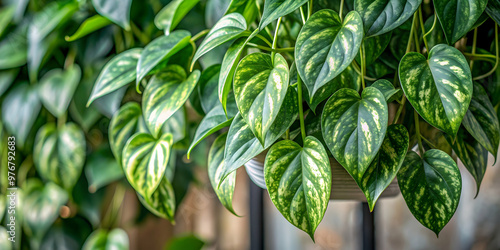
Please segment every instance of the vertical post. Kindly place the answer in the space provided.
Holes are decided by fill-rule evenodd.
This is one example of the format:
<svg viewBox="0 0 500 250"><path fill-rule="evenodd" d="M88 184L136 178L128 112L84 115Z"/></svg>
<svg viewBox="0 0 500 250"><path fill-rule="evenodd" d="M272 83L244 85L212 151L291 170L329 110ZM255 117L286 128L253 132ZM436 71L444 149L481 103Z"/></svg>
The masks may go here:
<svg viewBox="0 0 500 250"><path fill-rule="evenodd" d="M362 202L362 229L363 245L362 249L365 250L375 250L375 231L374 216L374 212L370 212L370 210L367 202Z"/></svg>
<svg viewBox="0 0 500 250"><path fill-rule="evenodd" d="M250 185L250 198L249 202L250 210L250 250L264 250L264 222L263 193L263 189L254 184L253 181L249 181Z"/></svg>

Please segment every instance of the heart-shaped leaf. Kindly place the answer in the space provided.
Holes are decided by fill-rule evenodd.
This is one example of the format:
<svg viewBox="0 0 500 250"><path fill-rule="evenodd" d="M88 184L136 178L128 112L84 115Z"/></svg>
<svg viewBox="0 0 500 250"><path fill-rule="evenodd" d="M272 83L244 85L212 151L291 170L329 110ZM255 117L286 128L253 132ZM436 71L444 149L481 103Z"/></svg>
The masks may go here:
<svg viewBox="0 0 500 250"><path fill-rule="evenodd" d="M186 109L184 108L179 108L164 124L164 125L161 130L161 134L164 134L168 133L172 134L173 138L173 142L174 144L184 139L185 138L187 133L186 128L186 121L187 123L186 114Z"/></svg>
<svg viewBox="0 0 500 250"><path fill-rule="evenodd" d="M269 24L280 17L282 17L294 11L300 7L308 1L306 0L266 0L264 4L264 9L261 20L259 26L259 30L262 30Z"/></svg>
<svg viewBox="0 0 500 250"><path fill-rule="evenodd" d="M399 66L399 76L403 90L408 100L419 114L424 119L430 124L454 137L468 108L472 95L473 90L471 72L468 64L461 52L454 48L443 44L433 46L429 53L429 59L426 59L422 54L414 52L406 54L402 59Z"/></svg>
<svg viewBox="0 0 500 250"><path fill-rule="evenodd" d="M236 175L236 171L234 171L228 175L221 184L222 175L224 164L224 155L227 133L224 133L216 138L211 147L209 152L208 161L208 174L212 187L223 206L235 215L237 215L233 208L232 202L235 186Z"/></svg>
<svg viewBox="0 0 500 250"><path fill-rule="evenodd" d="M132 3L132 0L92 0L92 4L98 13L126 30L130 30L130 11Z"/></svg>
<svg viewBox="0 0 500 250"><path fill-rule="evenodd" d="M129 250L129 239L127 234L124 230L119 228L116 228L108 232L104 229L98 229L93 232L87 239L84 244L82 248L84 250L90 250L101 249L106 250L110 249L117 250Z"/></svg>
<svg viewBox="0 0 500 250"><path fill-rule="evenodd" d="M25 31L24 29L24 34L19 34L22 32L17 31L7 34L7 36L0 41L0 54L2 55L0 58L0 70L15 68L25 65L27 62L27 51L28 53L27 44Z"/></svg>
<svg viewBox="0 0 500 250"><path fill-rule="evenodd" d="M79 83L81 75L81 71L79 65L74 65L63 71L60 69L54 69L45 74L38 85L38 93L41 100L44 105L54 116L59 117L64 114L67 110L74 93Z"/></svg>
<svg viewBox="0 0 500 250"><path fill-rule="evenodd" d="M383 142L386 133L388 121L388 108L383 94L375 88L371 87L366 87L362 93L361 98L355 90L349 89L342 89L336 92L327 102L323 110L322 119L322 127L323 137L328 147L337 161L341 164L358 183L362 180L364 174L375 157Z"/></svg>
<svg viewBox="0 0 500 250"><path fill-rule="evenodd" d="M62 128L58 128L53 124L49 124L45 125L38 131L35 144L33 160L38 172L44 179L55 183L67 190L71 190L78 180L82 171L86 156L86 143L84 134L78 126L72 123L67 123Z"/></svg>
<svg viewBox="0 0 500 250"><path fill-rule="evenodd" d="M489 0L487 5L485 9L486 13L498 24L500 24L500 0Z"/></svg>
<svg viewBox="0 0 500 250"><path fill-rule="evenodd" d="M386 189L396 176L404 161L409 145L409 135L407 130L402 124L396 124L388 127L386 135L377 155L365 172L361 180L357 180L358 184L365 195L371 211L373 211L375 204L382 193Z"/></svg>
<svg viewBox="0 0 500 250"><path fill-rule="evenodd" d="M125 86L131 82L136 78L136 69L138 60L141 55L142 49L140 48L135 48L123 52L116 56L107 63L101 71L92 91L88 102L87 107L95 100L101 97L117 90Z"/></svg>
<svg viewBox="0 0 500 250"><path fill-rule="evenodd" d="M369 0L354 0L354 8L361 16L363 20L364 28L367 37L380 35L390 31L400 26L411 17L421 4L423 0L377 0L373 1Z"/></svg>
<svg viewBox="0 0 500 250"><path fill-rule="evenodd" d="M194 65L199 58L207 53L216 47L224 43L239 37L247 28L246 21L242 15L238 13L233 13L226 15L217 22L207 35L203 41L198 48L192 60L191 69Z"/></svg>
<svg viewBox="0 0 500 250"><path fill-rule="evenodd" d="M149 73L158 65L163 62L186 46L189 42L191 35L188 31L182 30L177 30L165 36L161 36L152 41L146 46L142 52L137 65L137 78L136 80L137 84Z"/></svg>
<svg viewBox="0 0 500 250"><path fill-rule="evenodd" d="M163 178L169 157L172 144L172 134L167 134L163 135L157 140L149 134L143 133L137 133L128 140L123 150L122 157L123 155L122 166L129 182L136 191L143 197L150 197L157 188Z"/></svg>
<svg viewBox="0 0 500 250"><path fill-rule="evenodd" d="M267 188L272 202L284 217L295 226L309 234L312 239L314 239L314 233L317 227L323 218L330 198L331 188L331 170L327 153L320 141L312 136L305 137L304 147L299 146L296 142L288 140L281 141L272 146L267 154L264 166L264 176Z"/></svg>
<svg viewBox="0 0 500 250"><path fill-rule="evenodd" d="M174 0L164 7L155 17L154 22L157 28L164 31L167 36L179 23L184 17L200 0Z"/></svg>
<svg viewBox="0 0 500 250"><path fill-rule="evenodd" d="M385 96L385 98L387 103L389 103L401 96L401 89L395 89L392 83L385 79L380 79L375 82L370 86L376 88Z"/></svg>
<svg viewBox="0 0 500 250"><path fill-rule="evenodd" d="M144 197L139 196L139 199L144 206L151 212L156 215L162 218L168 219L171 223L175 224L175 220L174 218L176 206L175 199L175 194L172 185L165 174L156 190L149 196L144 198Z"/></svg>
<svg viewBox="0 0 500 250"><path fill-rule="evenodd" d="M29 133L41 109L41 104L35 87L30 86L26 83L19 83L11 90L5 98L2 104L2 121L9 132L16 137L16 143L22 148L26 141Z"/></svg>
<svg viewBox="0 0 500 250"><path fill-rule="evenodd" d="M423 158L413 151L409 151L397 176L400 189L407 205L409 209L417 220L423 225L438 234L451 218L455 212L459 202L462 186L462 182L460 172L456 164L452 158L444 152L435 148L424 153Z"/></svg>
<svg viewBox="0 0 500 250"><path fill-rule="evenodd" d="M473 83L473 93L469 108L462 122L463 125L472 136L485 148L497 158L498 148L499 150L500 134L500 126L498 118L494 108L490 101L486 92L482 86L478 83Z"/></svg>
<svg viewBox="0 0 500 250"><path fill-rule="evenodd" d="M112 23L106 18L100 15L95 15L93 16L88 18L82 23L78 29L74 34L70 36L66 36L65 39L67 42L71 42L79 39L106 26Z"/></svg>
<svg viewBox="0 0 500 250"><path fill-rule="evenodd" d="M193 71L186 79L186 74L183 68L177 65L170 65L152 77L145 90L142 101L143 105L143 112L146 123L152 135L156 137L164 124L186 101L196 86L201 73L197 70Z"/></svg>
<svg viewBox="0 0 500 250"><path fill-rule="evenodd" d="M221 68L221 64L217 64L209 67L204 70L201 74L198 85L198 90L202 107L204 112L208 113L217 106L221 106L218 97L218 83L219 75Z"/></svg>
<svg viewBox="0 0 500 250"><path fill-rule="evenodd" d="M284 57L279 54L275 54L274 58L267 54L259 53L253 53L242 59L236 70L233 86L237 105L241 115L259 141L264 145L265 136L277 117L284 100L287 93L289 78L289 72L288 65Z"/></svg>
<svg viewBox="0 0 500 250"><path fill-rule="evenodd" d="M320 88L332 80L348 67L357 54L363 39L363 24L361 18L357 12L350 12L345 18L342 24L337 13L331 10L321 10L312 15L307 21L300 31L295 47L295 61L298 72L308 90L310 98L308 101L311 102Z"/></svg>
<svg viewBox="0 0 500 250"><path fill-rule="evenodd" d="M127 141L131 136L137 132L148 132L146 128L140 129L140 123L145 121L143 121L141 108L139 104L134 102L130 102L123 105L113 116L110 122L109 127L109 144L114 156L117 161L121 164L122 160L122 153Z"/></svg>
<svg viewBox="0 0 500 250"><path fill-rule="evenodd" d="M454 44L466 34L474 25L484 11L488 3L488 0L434 0L433 2L435 7L436 13L444 32L446 39L450 45Z"/></svg>

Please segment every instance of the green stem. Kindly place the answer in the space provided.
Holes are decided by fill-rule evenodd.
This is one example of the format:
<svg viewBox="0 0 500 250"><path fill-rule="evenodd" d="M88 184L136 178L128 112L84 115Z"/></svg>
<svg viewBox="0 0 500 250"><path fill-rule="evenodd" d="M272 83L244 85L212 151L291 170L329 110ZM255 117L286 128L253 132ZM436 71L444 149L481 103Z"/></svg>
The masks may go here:
<svg viewBox="0 0 500 250"><path fill-rule="evenodd" d="M131 29L133 33L139 40L144 45L149 43L150 41L149 37L143 33L142 32L135 24L136 23L131 22Z"/></svg>
<svg viewBox="0 0 500 250"><path fill-rule="evenodd" d="M282 17L280 17L277 22L275 31L273 40L272 47L271 58L272 62L274 62L274 58L276 51L274 50L276 50L278 34L282 19Z"/></svg>
<svg viewBox="0 0 500 250"><path fill-rule="evenodd" d="M125 195L125 189L122 185L118 184L117 183L113 197L102 221L102 227L105 228L112 228L116 220L117 216L118 209L120 209L121 205L123 202Z"/></svg>
<svg viewBox="0 0 500 250"><path fill-rule="evenodd" d="M364 41L363 41L360 48L361 65L362 86L362 90L364 90L366 86L365 80L366 70L366 60L365 56Z"/></svg>
<svg viewBox="0 0 500 250"><path fill-rule="evenodd" d="M74 47L71 47L67 56L64 64L64 68L67 69L72 66L73 66L76 57L77 51Z"/></svg>
<svg viewBox="0 0 500 250"><path fill-rule="evenodd" d="M438 149L437 148L434 144L424 137L422 135L421 139L432 148L434 149Z"/></svg>
<svg viewBox="0 0 500 250"><path fill-rule="evenodd" d="M361 76L361 71L360 67L354 59L352 63L353 68L356 72L357 74ZM377 79L378 78L373 78L365 75L364 78L365 80L372 81L376 81Z"/></svg>
<svg viewBox="0 0 500 250"><path fill-rule="evenodd" d="M341 21L342 24L343 22L343 12L344 0L341 0L340 4L339 17Z"/></svg>
<svg viewBox="0 0 500 250"><path fill-rule="evenodd" d="M285 135L286 140L289 140L290 138L290 129L287 129Z"/></svg>
<svg viewBox="0 0 500 250"><path fill-rule="evenodd" d="M471 49L472 54L475 54L476 52L477 40L477 36L478 28L475 28L474 31L473 40L472 51ZM471 59L470 62L470 68L472 72L474 61L474 59Z"/></svg>
<svg viewBox="0 0 500 250"><path fill-rule="evenodd" d="M498 31L498 26L499 25L495 24L495 45L496 57L496 61L494 67L488 72L487 73L477 77L473 78L473 80L479 80L485 78L489 76L495 72L498 66L499 62L499 50Z"/></svg>
<svg viewBox="0 0 500 250"><path fill-rule="evenodd" d="M400 104L396 113L393 120L392 124L396 124L398 121L404 107L406 100L406 98L403 93L403 96L400 102Z"/></svg>
<svg viewBox="0 0 500 250"><path fill-rule="evenodd" d="M307 19L310 19L308 18L312 15L313 9L313 0L309 0L308 11Z"/></svg>
<svg viewBox="0 0 500 250"><path fill-rule="evenodd" d="M253 47L263 50L273 52L292 52L294 51L294 47L290 47L282 48L273 49L268 47L259 45L257 44L251 43L247 43L247 45Z"/></svg>
<svg viewBox="0 0 500 250"><path fill-rule="evenodd" d="M121 53L125 49L124 42L119 31L119 30L113 33L113 34L115 46L115 50L117 54Z"/></svg>
<svg viewBox="0 0 500 250"><path fill-rule="evenodd" d="M267 45L271 47L272 45L272 43L263 36L259 34L256 34L255 38L256 37L260 39L266 43Z"/></svg>
<svg viewBox="0 0 500 250"><path fill-rule="evenodd" d="M409 39L408 40L406 49L406 53L409 53L411 51L412 37L413 32L414 34L414 30L416 19L416 15L414 15L411 28L410 31Z"/></svg>
<svg viewBox="0 0 500 250"><path fill-rule="evenodd" d="M306 22L305 16L304 13L302 5L299 9L300 10L300 14L302 19L303 24L307 23Z"/></svg>
<svg viewBox="0 0 500 250"><path fill-rule="evenodd" d="M297 83L298 101L299 115L300 127L301 131L302 141L305 142L306 133L305 132L304 118L302 100L302 84L301 79L299 75L297 75Z"/></svg>
<svg viewBox="0 0 500 250"><path fill-rule="evenodd" d="M433 24L430 30L426 32L423 36L424 38L428 35L434 30L437 20L437 15L434 15L434 19Z"/></svg>
<svg viewBox="0 0 500 250"><path fill-rule="evenodd" d="M415 27L419 24L415 23L414 22L415 28L413 30L414 40L415 44L415 48L416 52L421 53L420 48L420 43L419 43L417 27ZM416 11L415 16L419 14Z"/></svg>
<svg viewBox="0 0 500 250"><path fill-rule="evenodd" d="M495 59L495 61L497 57L493 55L481 54L474 54L466 52L463 52L464 56L471 58L474 58L472 59L477 60L481 58L486 58Z"/></svg>
<svg viewBox="0 0 500 250"><path fill-rule="evenodd" d="M58 129L60 129L65 125L67 118L67 112L64 113L64 114L59 117L58 117L57 121L57 125Z"/></svg>
<svg viewBox="0 0 500 250"><path fill-rule="evenodd" d="M414 112L414 117L415 123L416 135L418 144L418 148L420 153L421 158L422 157L424 153L424 151L421 138L419 123L419 116L417 112L415 110Z"/></svg>
<svg viewBox="0 0 500 250"><path fill-rule="evenodd" d="M206 29L204 30L203 30L198 33L189 40L193 42L194 42L198 40L200 38L204 36L210 32L210 29Z"/></svg>
<svg viewBox="0 0 500 250"><path fill-rule="evenodd" d="M428 53L429 51L429 49L427 41L425 35L426 31L425 33L425 28L423 20L422 7L420 6L418 11L420 24L423 38L424 44L427 51Z"/></svg>

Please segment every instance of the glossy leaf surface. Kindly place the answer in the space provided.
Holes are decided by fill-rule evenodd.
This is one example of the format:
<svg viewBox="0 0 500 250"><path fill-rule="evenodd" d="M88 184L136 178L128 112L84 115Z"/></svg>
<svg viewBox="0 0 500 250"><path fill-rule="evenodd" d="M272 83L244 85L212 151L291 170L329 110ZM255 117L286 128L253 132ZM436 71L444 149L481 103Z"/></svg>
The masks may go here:
<svg viewBox="0 0 500 250"><path fill-rule="evenodd" d="M68 108L74 93L80 81L81 75L81 70L78 65L74 65L64 70L58 69L54 69L45 74L38 85L38 90L39 96L43 104L54 116L59 117L63 115ZM55 95L58 98L54 98Z"/></svg>
<svg viewBox="0 0 500 250"><path fill-rule="evenodd" d="M132 3L132 0L92 0L92 4L96 10L100 15L104 16L113 22L126 30L130 30L130 11Z"/></svg>
<svg viewBox="0 0 500 250"><path fill-rule="evenodd" d="M157 28L164 31L167 36L179 23L184 17L200 0L174 0L164 7L155 17L154 22Z"/></svg>
<svg viewBox="0 0 500 250"><path fill-rule="evenodd" d="M264 3L264 9L261 20L259 26L259 30L263 29L269 24L280 17L282 17L294 11L307 2L307 0L266 0Z"/></svg>

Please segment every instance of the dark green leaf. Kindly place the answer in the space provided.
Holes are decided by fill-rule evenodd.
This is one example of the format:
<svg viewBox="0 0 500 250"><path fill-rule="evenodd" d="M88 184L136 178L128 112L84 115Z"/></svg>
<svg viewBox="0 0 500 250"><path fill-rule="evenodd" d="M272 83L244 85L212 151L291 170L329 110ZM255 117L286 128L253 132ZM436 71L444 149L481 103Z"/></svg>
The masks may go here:
<svg viewBox="0 0 500 250"><path fill-rule="evenodd" d="M201 105L205 113L208 113L217 106L221 106L218 97L218 81L221 68L221 64L217 64L211 66L202 71L199 81L198 88L199 96L200 94Z"/></svg>
<svg viewBox="0 0 500 250"><path fill-rule="evenodd" d="M14 68L22 66L26 64L27 60L27 43L25 35L19 34L19 31L14 31L13 33L9 33L0 43L0 54L2 55L0 58L0 70Z"/></svg>
<svg viewBox="0 0 500 250"><path fill-rule="evenodd" d="M385 98L387 103L389 103L401 96L401 89L395 89L392 83L387 80L384 79L380 79L375 82L370 86L376 88L385 96Z"/></svg>
<svg viewBox="0 0 500 250"><path fill-rule="evenodd" d="M93 153L88 159L84 169L86 177L88 181L88 188L89 192L94 193L101 188L107 186L107 185L124 177L124 173L122 168L118 162L112 157L106 154Z"/></svg>
<svg viewBox="0 0 500 250"><path fill-rule="evenodd" d="M184 17L200 0L174 0L164 7L155 17L154 22L157 28L164 31L167 36L179 23Z"/></svg>
<svg viewBox="0 0 500 250"><path fill-rule="evenodd" d="M40 81L38 88L38 93L42 103L54 116L59 117L65 114L75 91L80 81L81 74L81 70L78 65L74 65L64 70L60 69L54 69L45 74Z"/></svg>
<svg viewBox="0 0 500 250"><path fill-rule="evenodd" d="M18 75L19 71L18 69L12 69L10 70L0 71L0 96L4 94L6 90L10 87L15 80L17 75Z"/></svg>
<svg viewBox="0 0 500 250"><path fill-rule="evenodd" d="M170 239L166 246L165 250L201 250L205 244L205 242L193 235L186 235L188 236L177 237Z"/></svg>
<svg viewBox="0 0 500 250"><path fill-rule="evenodd" d="M486 13L498 24L500 24L500 0L489 0L487 5L485 9Z"/></svg>
<svg viewBox="0 0 500 250"><path fill-rule="evenodd" d="M307 0L266 0L264 4L264 9L261 20L259 26L259 30L262 30L269 24L280 17L282 17L294 11L307 2Z"/></svg>
<svg viewBox="0 0 500 250"><path fill-rule="evenodd" d="M130 11L132 0L92 0L92 4L98 13L126 30L130 30Z"/></svg>
<svg viewBox="0 0 500 250"><path fill-rule="evenodd" d="M119 228L116 228L108 232L104 229L98 229L91 234L87 239L84 244L82 249L85 250L129 250L129 239L127 234L124 230Z"/></svg>

